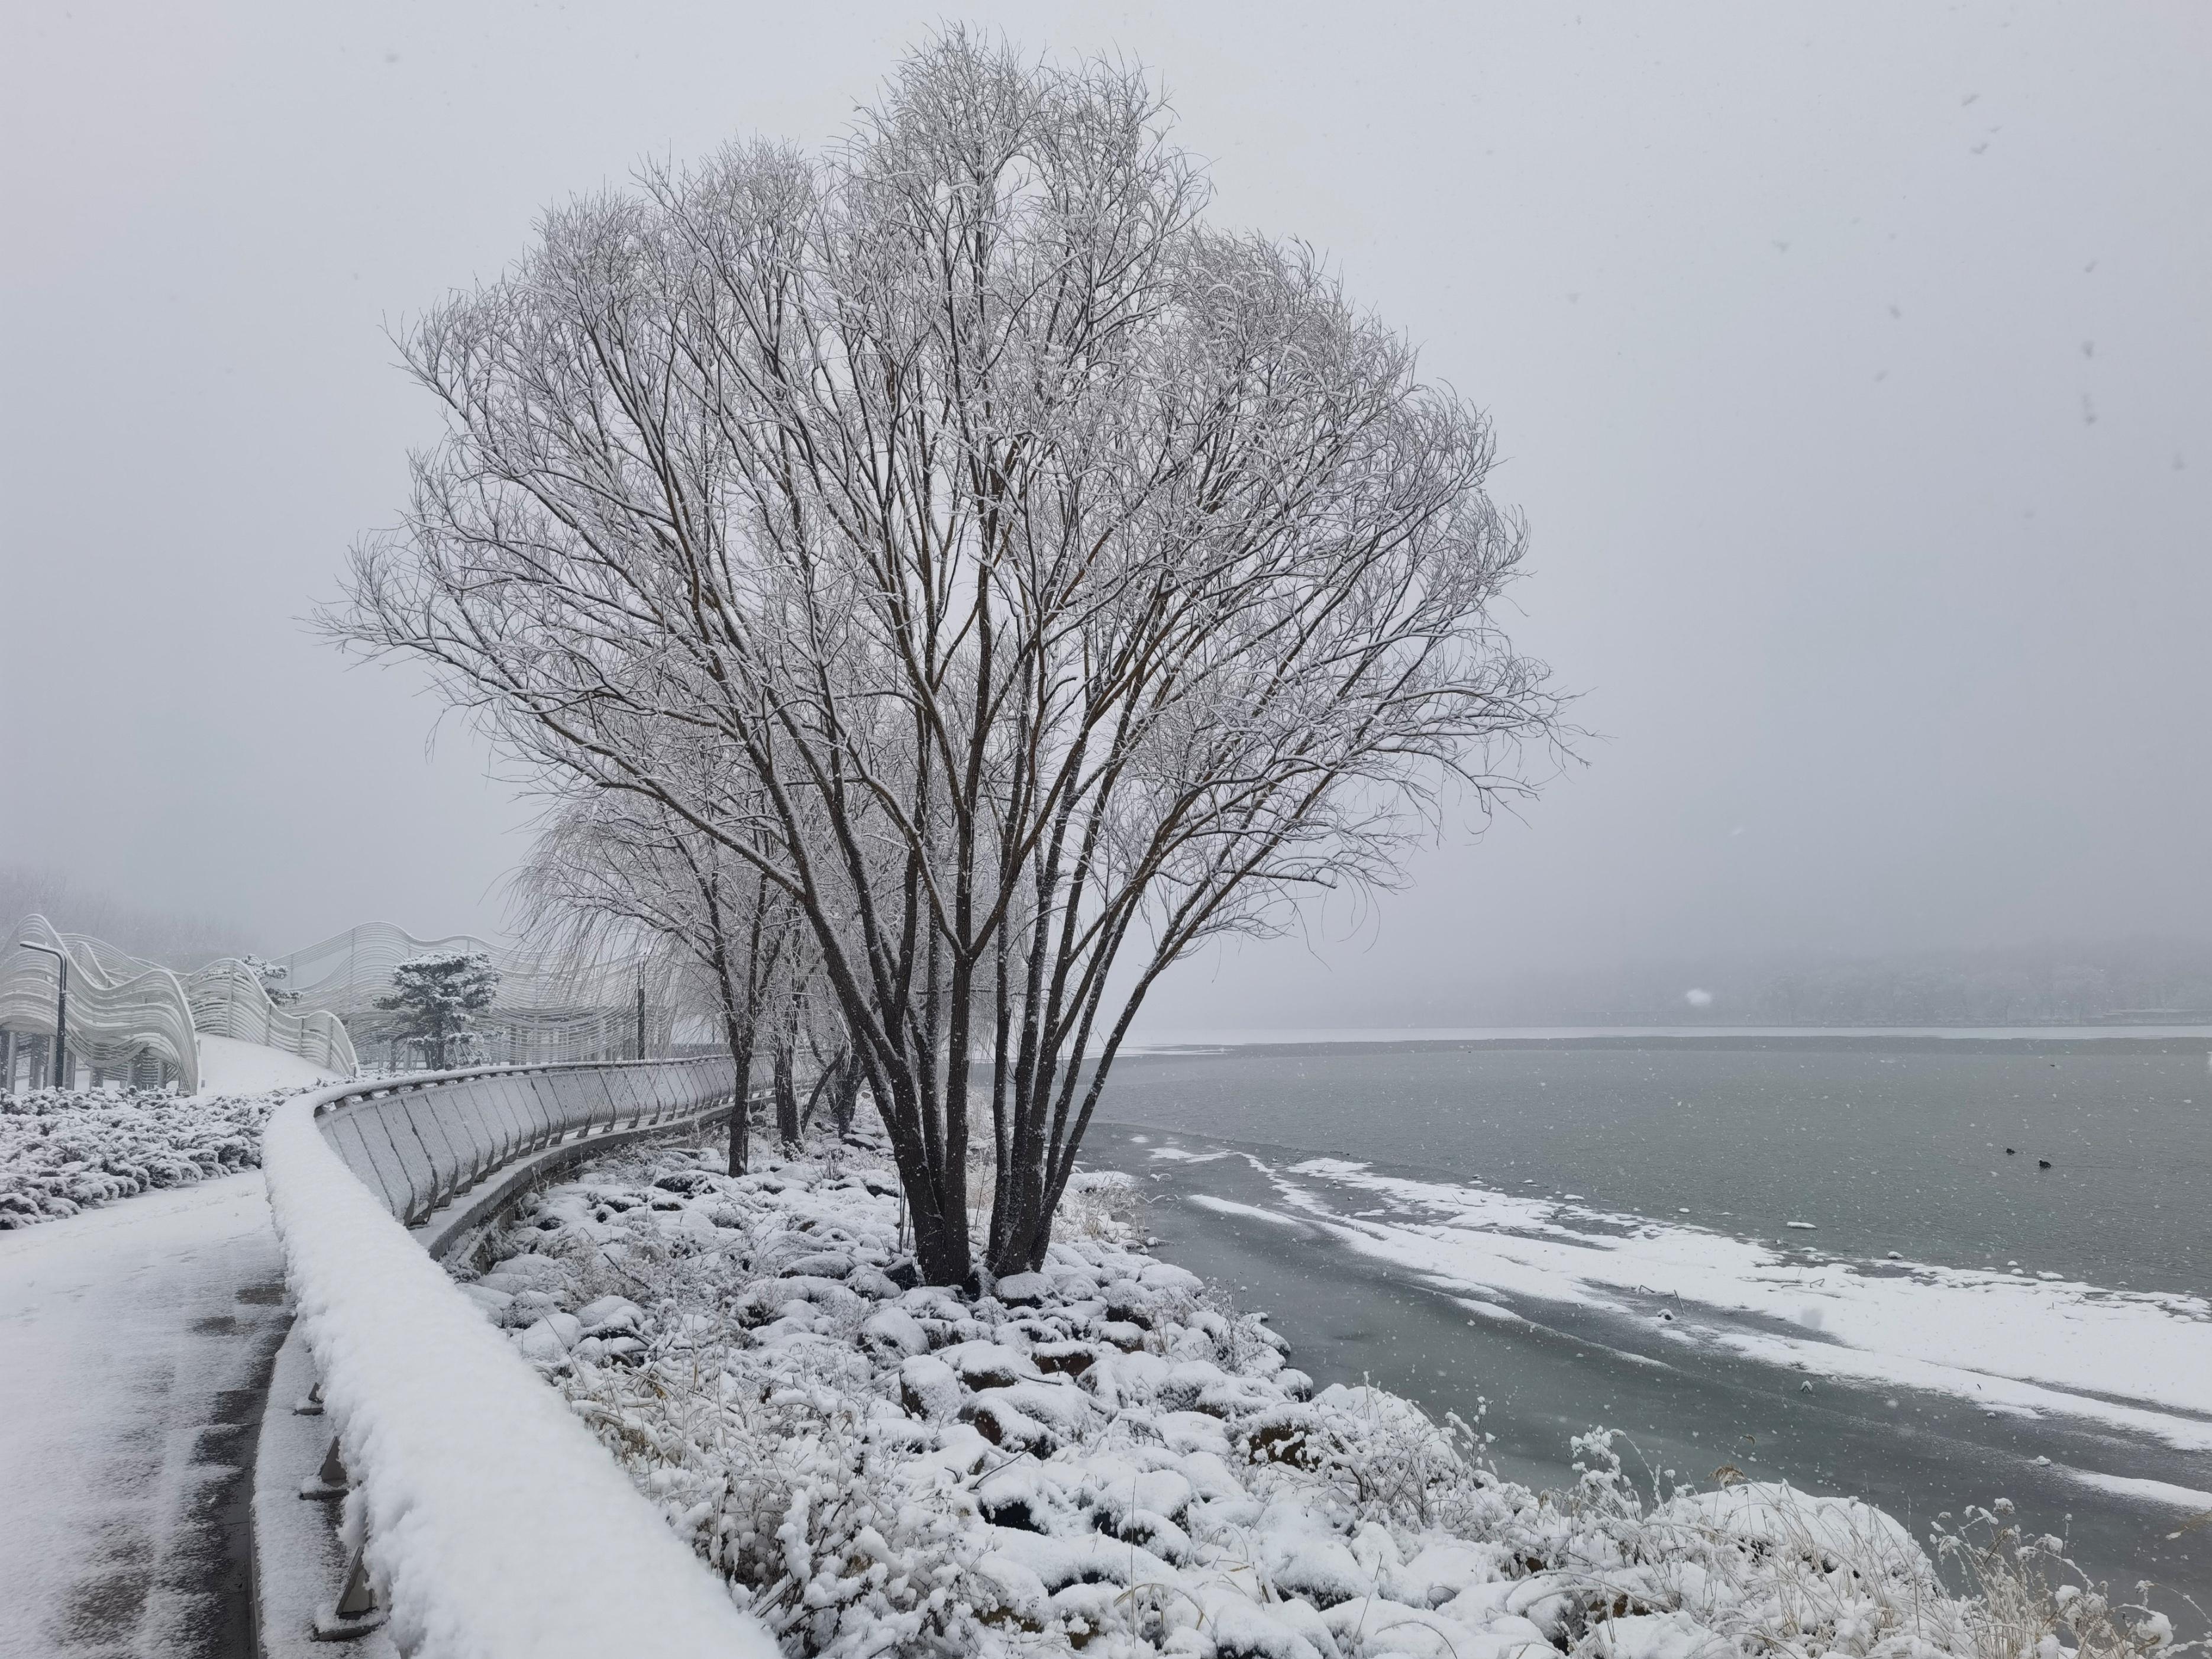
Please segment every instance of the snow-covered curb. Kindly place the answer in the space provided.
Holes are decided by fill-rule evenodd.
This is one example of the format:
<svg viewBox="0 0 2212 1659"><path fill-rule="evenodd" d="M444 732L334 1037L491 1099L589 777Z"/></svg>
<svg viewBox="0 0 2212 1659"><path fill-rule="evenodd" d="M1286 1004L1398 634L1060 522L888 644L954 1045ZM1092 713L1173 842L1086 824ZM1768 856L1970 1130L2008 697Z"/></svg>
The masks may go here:
<svg viewBox="0 0 2212 1659"><path fill-rule="evenodd" d="M163 1091L128 1091L118 1093L42 1091L0 1096L0 1231L68 1218L79 1211L147 1192L228 1176L259 1165L261 1126L291 1091L278 1090L257 1095L179 1097Z"/></svg>
<svg viewBox="0 0 2212 1659"><path fill-rule="evenodd" d="M599 1659L625 1651L740 1659L774 1652L764 1635L672 1537L586 1431L477 1314L470 1302L331 1149L315 1121L316 1107L344 1090L322 1091L283 1105L270 1121L263 1144L270 1198L286 1254L288 1279L354 1483L347 1526L368 1526L368 1561L389 1606L392 1636L401 1650L444 1659Z"/></svg>
<svg viewBox="0 0 2212 1659"><path fill-rule="evenodd" d="M845 1149L731 1180L696 1153L665 1148L608 1159L521 1206L467 1291L658 1504L668 1525L747 1597L791 1654L981 1653L1188 1654L1220 1659L1504 1659L1559 1651L1590 1659L1689 1659L1693 1654L1911 1656L2060 1652L2050 1593L1974 1601L1947 1594L1918 1542L1868 1505L1754 1484L1698 1492L1662 1471L1639 1492L1601 1431L1577 1442L1579 1485L1539 1494L1486 1468L1478 1428L1431 1421L1409 1402L1375 1389L1313 1389L1265 1326L1097 1224L1053 1247L1047 1267L975 1299L901 1283L896 1188L879 1161ZM2145 1652L2171 1635L2154 1620L2077 1595L2063 1641L2100 1652ZM2063 1573L2057 1556L1990 1510L1969 1564L1983 1574Z"/></svg>

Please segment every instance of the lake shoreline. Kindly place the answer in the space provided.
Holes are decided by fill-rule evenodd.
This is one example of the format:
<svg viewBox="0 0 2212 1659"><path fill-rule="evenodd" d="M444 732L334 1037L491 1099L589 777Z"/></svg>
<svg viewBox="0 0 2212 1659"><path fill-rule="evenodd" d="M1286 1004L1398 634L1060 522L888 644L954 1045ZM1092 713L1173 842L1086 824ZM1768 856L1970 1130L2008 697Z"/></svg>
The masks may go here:
<svg viewBox="0 0 2212 1659"><path fill-rule="evenodd" d="M1621 1429L1655 1467L1693 1468L1701 1477L1723 1466L1872 1502L1921 1530L1938 1514L2006 1496L2037 1524L2069 1534L2087 1566L2118 1582L2145 1574L2212 1601L2212 1537L2167 1537L2212 1507L2212 1450L2167 1444L2160 1429L2212 1438L2212 1419L2179 1404L2131 1426L2124 1408L2099 1419L2096 1391L1993 1407L1976 1398L1971 1374L1928 1372L1913 1382L1851 1370L1852 1351L1782 1316L1668 1304L1662 1295L1566 1295L1480 1282L1482 1274L1439 1266L1428 1239L1453 1231L1433 1214L1380 1214L1393 1195L1370 1190L1376 1206L1286 1202L1279 1185L1300 1154L1152 1126L1118 1123L1093 1131L1092 1160L1138 1176L1153 1196L1146 1217L1164 1254L1266 1310L1321 1382L1373 1381L1437 1413L1486 1406L1503 1470L1537 1485L1560 1480L1570 1437L1594 1422ZM1543 1240L1525 1215L1492 1220L1516 1250ZM1564 1252L1592 1251L1607 1230L1585 1224ZM1374 1170L1370 1190L1419 1172ZM2017 1298L2033 1299L2045 1280L2013 1286Z"/></svg>

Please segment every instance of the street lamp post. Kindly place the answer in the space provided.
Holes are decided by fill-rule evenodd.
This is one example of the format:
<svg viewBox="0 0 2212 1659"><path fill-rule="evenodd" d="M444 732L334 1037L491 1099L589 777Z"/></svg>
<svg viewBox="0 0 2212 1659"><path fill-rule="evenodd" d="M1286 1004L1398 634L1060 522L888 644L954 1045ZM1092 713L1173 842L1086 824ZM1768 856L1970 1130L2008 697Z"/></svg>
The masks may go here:
<svg viewBox="0 0 2212 1659"><path fill-rule="evenodd" d="M27 940L18 940L19 947L54 956L58 963L58 985L52 1066L52 1086L60 1090L68 1087L63 1073L66 1053L67 994L69 959L64 949Z"/></svg>

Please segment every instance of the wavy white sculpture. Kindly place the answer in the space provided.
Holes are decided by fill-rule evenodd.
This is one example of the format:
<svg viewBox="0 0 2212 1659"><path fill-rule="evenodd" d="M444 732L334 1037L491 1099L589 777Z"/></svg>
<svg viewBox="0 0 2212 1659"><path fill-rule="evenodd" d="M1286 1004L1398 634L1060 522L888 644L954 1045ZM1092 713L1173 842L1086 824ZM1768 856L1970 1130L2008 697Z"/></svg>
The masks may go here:
<svg viewBox="0 0 2212 1659"><path fill-rule="evenodd" d="M403 962L428 954L472 950L489 956L500 974L499 996L477 1029L475 1053L481 1060L536 1065L637 1057L637 988L646 987L647 1049L664 1053L673 1041L676 1016L665 966L639 957L584 964L543 962L474 935L422 939L388 922L365 923L275 960L300 1006L337 1014L366 1044L375 1027L376 1000L390 993L394 969Z"/></svg>
<svg viewBox="0 0 2212 1659"><path fill-rule="evenodd" d="M35 1070L51 1051L61 956L69 961L67 1049L78 1063L116 1073L157 1062L190 1093L200 1085L196 1032L275 1047L344 1076L360 1070L351 1030L378 1033L378 1000L390 994L398 964L425 954L473 950L489 955L501 974L500 996L475 1035L481 1060L535 1064L635 1056L642 985L646 1048L665 1053L673 1040L677 1017L662 969L640 960L551 968L473 935L422 939L386 921L364 924L274 960L293 999L283 1006L271 1000L259 967L228 957L184 974L136 957L89 935L63 933L35 914L0 940L0 1087L20 1062Z"/></svg>
<svg viewBox="0 0 2212 1659"><path fill-rule="evenodd" d="M137 959L95 939L59 933L42 915L27 916L6 937L0 961L0 1025L19 1043L27 1037L49 1047L53 1036L62 963L68 962L67 1048L76 1060L105 1070L126 1071L135 1063L156 1060L179 1076L188 1092L198 1088L198 1058L192 1010L182 981L173 970Z"/></svg>

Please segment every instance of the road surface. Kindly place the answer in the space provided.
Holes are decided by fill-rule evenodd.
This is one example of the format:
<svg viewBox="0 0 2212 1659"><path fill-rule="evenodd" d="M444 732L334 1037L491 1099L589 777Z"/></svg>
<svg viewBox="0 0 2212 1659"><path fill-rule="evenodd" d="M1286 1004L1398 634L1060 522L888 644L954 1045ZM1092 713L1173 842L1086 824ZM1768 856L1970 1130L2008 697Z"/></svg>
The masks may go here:
<svg viewBox="0 0 2212 1659"><path fill-rule="evenodd" d="M164 1656L181 1659L251 1655L249 1468L270 1361L284 1328L282 1261L258 1171L130 1199L66 1219L0 1236L0 1656Z"/></svg>

